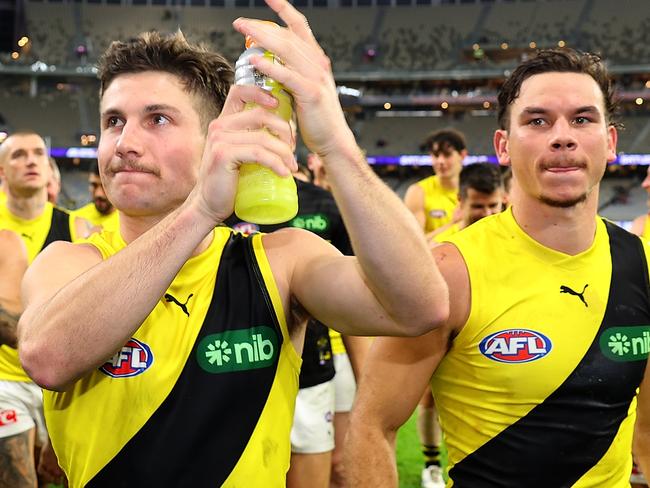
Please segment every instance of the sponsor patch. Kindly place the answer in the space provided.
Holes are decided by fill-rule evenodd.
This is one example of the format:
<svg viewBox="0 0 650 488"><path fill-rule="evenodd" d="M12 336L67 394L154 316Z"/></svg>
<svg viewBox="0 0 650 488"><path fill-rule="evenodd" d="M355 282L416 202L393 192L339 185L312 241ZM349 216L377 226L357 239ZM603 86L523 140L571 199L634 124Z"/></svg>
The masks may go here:
<svg viewBox="0 0 650 488"><path fill-rule="evenodd" d="M279 343L275 329L265 326L259 326L247 329L229 330L221 333L208 335L200 341L196 351L198 364L207 372L215 374L264 368L273 365L279 353Z"/></svg>
<svg viewBox="0 0 650 488"><path fill-rule="evenodd" d="M112 377L116 378L136 376L145 372L153 363L153 355L149 346L142 342L132 338L108 361L104 365L100 367L100 371Z"/></svg>
<svg viewBox="0 0 650 488"><path fill-rule="evenodd" d="M619 362L639 361L647 359L650 351L650 326L633 326L629 327L612 327L602 332L599 339L599 344L602 354L611 360Z"/></svg>
<svg viewBox="0 0 650 488"><path fill-rule="evenodd" d="M497 332L483 339L479 345L480 352L486 357L492 360L505 363L524 363L537 360L547 355L552 350L552 344L549 338L538 332L526 329L510 329Z"/></svg>
<svg viewBox="0 0 650 488"><path fill-rule="evenodd" d="M318 234L326 232L330 226L329 218L324 214L319 213L317 214L313 214L299 215L292 220L289 225L298 228L305 229Z"/></svg>
<svg viewBox="0 0 650 488"><path fill-rule="evenodd" d="M0 410L0 427L16 423L18 421L17 416L17 411L10 409Z"/></svg>

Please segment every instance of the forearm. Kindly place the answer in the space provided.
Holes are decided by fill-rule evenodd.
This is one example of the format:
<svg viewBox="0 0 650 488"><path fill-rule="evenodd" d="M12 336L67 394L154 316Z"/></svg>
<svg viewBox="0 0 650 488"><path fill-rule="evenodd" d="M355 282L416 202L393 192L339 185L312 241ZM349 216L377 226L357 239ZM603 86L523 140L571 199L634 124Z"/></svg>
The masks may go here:
<svg viewBox="0 0 650 488"><path fill-rule="evenodd" d="M16 328L20 314L12 312L0 304L0 346L7 345L13 348L16 348L17 344Z"/></svg>
<svg viewBox="0 0 650 488"><path fill-rule="evenodd" d="M154 227L107 260L98 263L65 285L48 301L26 310L20 322L21 361L34 380L45 387L55 389L63 387L106 360L131 337L156 305L180 269L215 225L197 218L196 213L188 205L184 205L169 215Z"/></svg>
<svg viewBox="0 0 650 488"><path fill-rule="evenodd" d="M395 321L412 327L422 334L446 319L448 312L448 301L446 285L434 262L423 234L414 217L399 199L371 170L357 146L348 144L345 148L324 158L332 186L332 190L342 214L356 256L369 286L381 304Z"/></svg>
<svg viewBox="0 0 650 488"><path fill-rule="evenodd" d="M360 379L363 365L370 347L372 339L368 337L353 336L347 335L342 335L342 339L344 343L350 362L353 371L356 379Z"/></svg>
<svg viewBox="0 0 650 488"><path fill-rule="evenodd" d="M647 477L650 472L650 432L643 432L636 428L634 435L634 440L633 451L636 462L641 468L641 470Z"/></svg>
<svg viewBox="0 0 650 488"><path fill-rule="evenodd" d="M359 487L386 488L393 488L398 486L398 476L396 465L394 442L395 432L386 433L377 428L371 428L362 419L358 422L353 421L346 437L344 457L345 469L349 486Z"/></svg>

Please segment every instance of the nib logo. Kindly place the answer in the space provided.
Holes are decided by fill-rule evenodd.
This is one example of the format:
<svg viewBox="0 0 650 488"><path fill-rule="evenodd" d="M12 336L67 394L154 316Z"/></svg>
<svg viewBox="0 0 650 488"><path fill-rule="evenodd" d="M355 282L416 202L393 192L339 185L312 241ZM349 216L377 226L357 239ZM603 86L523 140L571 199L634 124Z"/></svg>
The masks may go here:
<svg viewBox="0 0 650 488"><path fill-rule="evenodd" d="M215 374L228 372L258 369L273 366L279 354L279 340L274 328L263 326L258 326L247 329L229 330L222 333L208 335L199 342L196 353L198 363L206 372Z"/></svg>
<svg viewBox="0 0 650 488"><path fill-rule="evenodd" d="M639 326L619 327L613 327L606 330L600 335L599 341L600 349L604 356L614 361L621 362L644 360L647 358L650 352L650 326L637 325Z"/></svg>
<svg viewBox="0 0 650 488"><path fill-rule="evenodd" d="M617 355L622 356L629 352L631 346L631 342L629 341L627 336L620 333L615 334L610 336L608 344L610 348L612 353Z"/></svg>
<svg viewBox="0 0 650 488"><path fill-rule="evenodd" d="M229 345L227 341L216 339L214 342L207 345L208 350L204 353L210 364L214 364L216 362L218 366L222 366L225 362L226 363L230 361L230 357L232 353L232 349L228 347Z"/></svg>

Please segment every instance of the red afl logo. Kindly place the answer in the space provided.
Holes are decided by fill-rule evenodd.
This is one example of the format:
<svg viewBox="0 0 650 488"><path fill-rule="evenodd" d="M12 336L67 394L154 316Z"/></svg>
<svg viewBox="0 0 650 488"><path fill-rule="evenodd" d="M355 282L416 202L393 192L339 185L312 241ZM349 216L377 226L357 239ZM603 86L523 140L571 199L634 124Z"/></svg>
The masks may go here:
<svg viewBox="0 0 650 488"><path fill-rule="evenodd" d="M0 427L5 425L12 424L17 422L17 414L15 410L0 410Z"/></svg>
<svg viewBox="0 0 650 488"><path fill-rule="evenodd" d="M259 232L259 227L257 224L245 222L239 222L233 226L233 230L242 233L246 235L250 235Z"/></svg>
<svg viewBox="0 0 650 488"><path fill-rule="evenodd" d="M480 352L486 357L495 361L507 363L521 363L534 361L543 357L549 353L552 347L551 340L539 332L523 329L513 329L511 330L506 330L495 333L483 339L479 345Z"/></svg>
<svg viewBox="0 0 650 488"><path fill-rule="evenodd" d="M144 343L132 338L108 361L99 370L112 377L129 377L138 375L146 371L151 365L153 361L153 355L149 346Z"/></svg>

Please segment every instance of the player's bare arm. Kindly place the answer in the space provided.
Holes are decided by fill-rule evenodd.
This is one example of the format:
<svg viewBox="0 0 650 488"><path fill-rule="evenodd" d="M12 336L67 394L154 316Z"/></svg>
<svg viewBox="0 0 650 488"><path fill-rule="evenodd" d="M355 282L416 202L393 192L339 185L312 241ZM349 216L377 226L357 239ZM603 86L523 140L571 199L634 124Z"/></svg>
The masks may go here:
<svg viewBox="0 0 650 488"><path fill-rule="evenodd" d="M370 169L345 121L338 99L329 61L314 38L304 16L281 0L270 0L269 4L287 24L287 36L278 36L276 27L248 19L238 19L234 25L242 33L252 35L256 42L278 55L285 62L284 66L258 58L252 61L257 68L285 85L293 93L301 134L307 146L323 160L332 189L350 237L356 258L342 257L328 245L311 236L296 232L286 232L264 238L274 272L290 269L289 290L313 316L322 322L334 324L347 334L369 334L418 335L430 330L447 317L446 286L435 265L418 225L398 198ZM296 251L287 257L289 246Z"/></svg>
<svg viewBox="0 0 650 488"><path fill-rule="evenodd" d="M16 328L22 309L20 294L20 286L23 275L27 267L27 253L24 245L19 237L12 232L3 229L0 233L0 345L6 344L11 347L16 347Z"/></svg>
<svg viewBox="0 0 650 488"><path fill-rule="evenodd" d="M349 473L351 486L368 487L395 487L398 483L394 452L394 444L396 432L412 414L438 365L448 350L451 340L468 318L470 301L468 273L458 251L452 244L443 244L433 250L438 265L450 288L450 318L444 326L419 338L405 338L381 337L374 340L365 364L351 418L350 429L346 443L345 453L346 469ZM373 470L366 470L366 466L373 466Z"/></svg>
<svg viewBox="0 0 650 488"><path fill-rule="evenodd" d="M426 221L425 206L425 196L424 191L418 184L411 184L407 190L404 197L404 202L407 207L415 217L421 229L424 229Z"/></svg>

